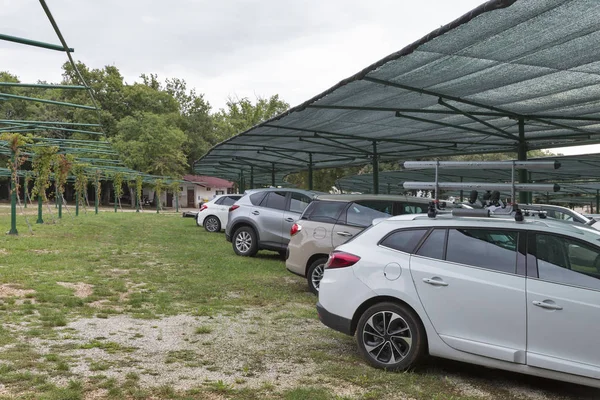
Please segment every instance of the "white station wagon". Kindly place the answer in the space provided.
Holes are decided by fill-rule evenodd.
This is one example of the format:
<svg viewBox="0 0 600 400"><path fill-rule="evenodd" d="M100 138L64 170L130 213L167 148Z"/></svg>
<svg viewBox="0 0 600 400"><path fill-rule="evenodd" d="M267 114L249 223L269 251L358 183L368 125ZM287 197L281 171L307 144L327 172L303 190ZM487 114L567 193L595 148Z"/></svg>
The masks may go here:
<svg viewBox="0 0 600 400"><path fill-rule="evenodd" d="M331 253L320 285L318 311L320 319L326 326L356 337L359 351L372 366L394 370L410 369L427 353L434 356L596 387L600 387L600 351L597 346L600 327L600 232L583 225L538 218L517 222L513 218L458 217L439 215L435 218L419 215L403 215L381 221Z"/></svg>

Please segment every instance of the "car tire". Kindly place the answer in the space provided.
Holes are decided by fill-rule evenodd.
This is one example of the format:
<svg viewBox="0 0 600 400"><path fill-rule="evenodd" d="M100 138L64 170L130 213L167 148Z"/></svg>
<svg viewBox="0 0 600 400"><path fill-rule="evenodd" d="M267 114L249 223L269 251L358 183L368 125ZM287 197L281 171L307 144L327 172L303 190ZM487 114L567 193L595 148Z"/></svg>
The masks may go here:
<svg viewBox="0 0 600 400"><path fill-rule="evenodd" d="M232 238L232 244L234 252L238 255L242 256L246 256L250 257L256 255L258 249L257 236L253 228L245 226L236 230Z"/></svg>
<svg viewBox="0 0 600 400"><path fill-rule="evenodd" d="M390 302L383 302L372 306L363 313L358 323L355 335L359 351L364 359L374 367L394 371L403 371L411 368L418 364L424 357L427 346L426 332L420 320L411 309L406 306Z"/></svg>
<svg viewBox="0 0 600 400"><path fill-rule="evenodd" d="M211 216L206 217L203 224L206 231L211 233L218 232L221 230L221 224L219 218L215 216L211 215Z"/></svg>
<svg viewBox="0 0 600 400"><path fill-rule="evenodd" d="M308 269L306 277L309 289L313 294L317 295L319 290L320 280L322 279L324 271L324 267L328 259L327 257L323 257L318 259L311 263Z"/></svg>

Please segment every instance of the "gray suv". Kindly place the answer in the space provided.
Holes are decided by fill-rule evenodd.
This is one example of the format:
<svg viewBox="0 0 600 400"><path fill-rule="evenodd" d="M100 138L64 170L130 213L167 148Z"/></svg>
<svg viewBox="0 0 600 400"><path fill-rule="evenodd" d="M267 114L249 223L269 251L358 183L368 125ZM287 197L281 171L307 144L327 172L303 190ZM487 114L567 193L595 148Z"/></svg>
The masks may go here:
<svg viewBox="0 0 600 400"><path fill-rule="evenodd" d="M225 230L226 238L232 244L234 252L241 256L254 256L260 249L272 250L284 255L290 238L290 230L294 222L299 219L304 210L317 194L316 192L307 191L296 189L284 189L273 188L267 189L248 190L244 196L230 208L228 222Z"/></svg>

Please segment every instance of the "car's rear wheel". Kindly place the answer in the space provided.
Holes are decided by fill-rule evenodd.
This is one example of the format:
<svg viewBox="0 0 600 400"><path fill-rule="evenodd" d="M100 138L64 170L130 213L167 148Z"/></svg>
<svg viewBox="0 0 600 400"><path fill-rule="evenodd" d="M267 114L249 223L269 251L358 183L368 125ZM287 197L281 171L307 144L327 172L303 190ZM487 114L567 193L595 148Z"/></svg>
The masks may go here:
<svg viewBox="0 0 600 400"><path fill-rule="evenodd" d="M406 370L416 365L424 356L426 349L426 334L421 322L411 309L403 305L389 302L384 302L372 306L364 312L359 321L356 332L356 337L359 350L363 357L374 367L391 370Z"/></svg>
<svg viewBox="0 0 600 400"><path fill-rule="evenodd" d="M212 233L215 232L219 232L221 229L221 225L219 219L215 216L209 216L205 218L204 222L204 226L205 230Z"/></svg>
<svg viewBox="0 0 600 400"><path fill-rule="evenodd" d="M323 257L316 260L310 265L307 274L307 278L308 286L311 292L315 294L318 294L321 278L322 280L325 265L328 259L327 257Z"/></svg>
<svg viewBox="0 0 600 400"><path fill-rule="evenodd" d="M243 256L254 256L258 252L258 248L257 237L255 231L251 227L245 226L236 230L232 238L232 243L234 252L238 255Z"/></svg>

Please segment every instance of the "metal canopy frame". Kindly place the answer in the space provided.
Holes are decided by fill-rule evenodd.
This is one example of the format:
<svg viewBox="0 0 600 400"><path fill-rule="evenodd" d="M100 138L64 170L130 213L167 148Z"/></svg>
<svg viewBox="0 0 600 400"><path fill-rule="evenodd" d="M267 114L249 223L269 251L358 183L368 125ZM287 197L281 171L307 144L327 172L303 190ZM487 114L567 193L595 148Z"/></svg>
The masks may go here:
<svg viewBox="0 0 600 400"><path fill-rule="evenodd" d="M375 172L379 162L425 157L502 152L517 152L519 160L525 160L528 150L562 147L600 142L600 70L596 43L600 33L600 12L592 0L490 0L456 20L430 33L418 41L364 69L304 103L215 146L195 164L195 172L219 176L229 169L223 165L242 153L256 163L271 163L279 173L289 173L322 168L371 164ZM249 172L249 166L231 165L232 175ZM373 191L378 192L377 174L374 174ZM528 174L523 169L520 177L523 181Z"/></svg>

